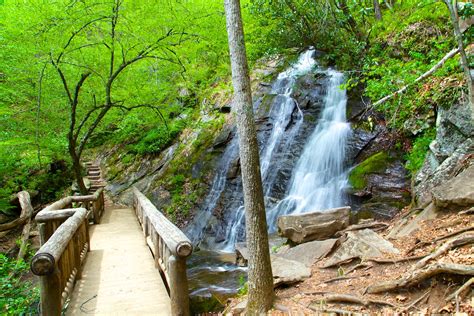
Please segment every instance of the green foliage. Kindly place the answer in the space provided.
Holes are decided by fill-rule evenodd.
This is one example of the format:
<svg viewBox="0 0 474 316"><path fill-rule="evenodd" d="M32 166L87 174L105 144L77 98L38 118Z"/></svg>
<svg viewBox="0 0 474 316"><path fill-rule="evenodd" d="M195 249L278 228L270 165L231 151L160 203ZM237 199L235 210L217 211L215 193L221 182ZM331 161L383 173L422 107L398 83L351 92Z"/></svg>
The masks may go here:
<svg viewBox="0 0 474 316"><path fill-rule="evenodd" d="M371 174L378 172L383 171L391 160L390 156L385 152L380 152L371 156L356 166L352 169L349 175L349 182L353 188L353 189L358 190L364 189L366 186L366 177Z"/></svg>
<svg viewBox="0 0 474 316"><path fill-rule="evenodd" d="M405 166L413 175L420 169L423 164L426 154L429 148L429 144L433 141L436 135L436 130L433 128L426 131L420 136L416 138L411 149L407 155L406 159L407 161Z"/></svg>
<svg viewBox="0 0 474 316"><path fill-rule="evenodd" d="M139 140L139 142L131 146L131 152L138 154L149 154L158 153L168 146L177 137L184 127L184 121L177 121L169 126L169 130L166 126L161 125L147 132L145 136Z"/></svg>
<svg viewBox="0 0 474 316"><path fill-rule="evenodd" d="M18 261L14 259L9 258L5 255L0 253L0 313L3 315L22 315L37 314L37 309L39 302L39 289L33 286L30 282L25 280L25 276L29 270L29 265L23 260Z"/></svg>
<svg viewBox="0 0 474 316"><path fill-rule="evenodd" d="M239 281L239 285L238 296L242 297L248 294L248 283L245 277L244 276L240 276Z"/></svg>

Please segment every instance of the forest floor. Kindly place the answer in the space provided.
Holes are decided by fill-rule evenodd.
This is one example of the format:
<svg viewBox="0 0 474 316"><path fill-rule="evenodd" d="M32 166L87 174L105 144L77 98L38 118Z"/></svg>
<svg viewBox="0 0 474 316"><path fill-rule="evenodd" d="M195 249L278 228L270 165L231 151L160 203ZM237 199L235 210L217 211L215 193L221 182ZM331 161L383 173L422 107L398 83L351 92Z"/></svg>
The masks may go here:
<svg viewBox="0 0 474 316"><path fill-rule="evenodd" d="M384 263L370 260L363 261L359 259L346 262L332 268L323 268L327 259L323 259L312 266L312 276L304 281L284 288L277 288L274 308L268 315L309 315L329 313L382 313L386 314L401 313L416 313L423 314L460 312L469 315L474 315L474 301L471 288L473 284L472 271L474 267L474 224L473 208L467 213L447 213L434 220L422 222L420 229L408 236L391 241L400 252L397 256L389 255L383 258ZM368 287L397 280L399 288L388 291L382 291L378 294L367 294ZM429 276L435 265L449 267L467 267L467 273L433 273L436 275ZM424 260L425 257L438 253L442 246L455 239L459 240L464 238L471 239L464 244L456 241L452 247L430 260ZM410 216L408 208L389 222L389 226L379 234L384 237L401 218ZM403 286L401 279L414 276L414 281ZM453 295L464 283L466 287L457 298ZM236 301L230 304L235 305Z"/></svg>

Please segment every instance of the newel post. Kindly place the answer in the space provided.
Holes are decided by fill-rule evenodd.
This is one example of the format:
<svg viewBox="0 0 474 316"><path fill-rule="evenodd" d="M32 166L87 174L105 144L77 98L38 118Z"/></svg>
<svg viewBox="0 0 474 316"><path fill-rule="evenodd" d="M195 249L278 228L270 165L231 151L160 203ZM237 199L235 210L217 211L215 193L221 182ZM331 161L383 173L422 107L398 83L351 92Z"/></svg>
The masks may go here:
<svg viewBox="0 0 474 316"><path fill-rule="evenodd" d="M60 277L58 269L56 265L52 274L40 276L40 286L41 308L41 315L46 316L57 316L61 315L61 298L62 300L61 292Z"/></svg>
<svg viewBox="0 0 474 316"><path fill-rule="evenodd" d="M171 308L171 312L173 316L177 315L182 316L186 316L190 315L189 298L188 282L186 272L186 258L181 258L173 255L169 257L169 266L170 288Z"/></svg>

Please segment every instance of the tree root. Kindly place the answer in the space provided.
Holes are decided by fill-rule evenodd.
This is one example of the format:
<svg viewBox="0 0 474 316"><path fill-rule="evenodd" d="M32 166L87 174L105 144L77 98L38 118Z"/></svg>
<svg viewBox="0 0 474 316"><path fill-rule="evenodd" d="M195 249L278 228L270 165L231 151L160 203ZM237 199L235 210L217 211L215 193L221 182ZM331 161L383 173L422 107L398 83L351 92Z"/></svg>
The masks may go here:
<svg viewBox="0 0 474 316"><path fill-rule="evenodd" d="M317 285L325 284L330 283L341 281L345 280L359 278L356 276L352 276L354 277L348 276L340 276L335 278L329 279L318 284Z"/></svg>
<svg viewBox="0 0 474 316"><path fill-rule="evenodd" d="M416 299L411 303L406 306L403 310L402 312L407 312L412 308L414 307L424 299L430 295L431 289L430 290L426 292L426 293L422 295L417 299Z"/></svg>
<svg viewBox="0 0 474 316"><path fill-rule="evenodd" d="M393 259L385 259L371 258L364 261L367 262L372 262L382 264L392 264L406 262L415 260L419 260L424 258L428 255L425 254L424 255L412 256L403 258Z"/></svg>
<svg viewBox="0 0 474 316"><path fill-rule="evenodd" d="M336 233L335 236L341 236L345 233L349 231L353 231L365 229L370 228L375 231L387 228L389 225L385 223L379 222L375 222L371 223L361 224L356 225L352 225L345 229Z"/></svg>
<svg viewBox="0 0 474 316"><path fill-rule="evenodd" d="M474 226L469 226L471 227L466 227L448 234L442 236L435 239L431 241L426 242L422 242L415 244L412 248L407 251L408 254L413 252L414 250L418 248L423 247L434 244L439 241L452 237L456 236L463 233L471 231L474 231Z"/></svg>
<svg viewBox="0 0 474 316"><path fill-rule="evenodd" d="M427 263L429 261L442 255L447 252L451 249L468 244L474 243L474 234L470 234L466 235L463 235L459 237L452 239L448 241L439 248L433 253L420 260L418 263L413 266L412 270L420 269L420 268L424 267Z"/></svg>
<svg viewBox="0 0 474 316"><path fill-rule="evenodd" d="M319 295L325 296L321 299L326 302L335 303L348 303L361 305L365 306L374 305L383 305L393 307L400 307L396 305L385 301L366 299L356 296L348 294L343 294L328 292L310 292L304 294Z"/></svg>
<svg viewBox="0 0 474 316"><path fill-rule="evenodd" d="M464 298L464 294L469 287L474 284L474 277L472 278L471 278L465 283L457 290L446 299L449 301L453 299L460 300L461 300Z"/></svg>
<svg viewBox="0 0 474 316"><path fill-rule="evenodd" d="M365 293L374 294L383 292L392 291L398 289L415 285L421 282L426 279L438 274L445 273L463 275L474 275L474 266L469 265L455 264L440 263L436 263L428 266L423 269L417 270L407 273L399 278L398 280L392 281L382 282L378 284L370 286L366 288Z"/></svg>

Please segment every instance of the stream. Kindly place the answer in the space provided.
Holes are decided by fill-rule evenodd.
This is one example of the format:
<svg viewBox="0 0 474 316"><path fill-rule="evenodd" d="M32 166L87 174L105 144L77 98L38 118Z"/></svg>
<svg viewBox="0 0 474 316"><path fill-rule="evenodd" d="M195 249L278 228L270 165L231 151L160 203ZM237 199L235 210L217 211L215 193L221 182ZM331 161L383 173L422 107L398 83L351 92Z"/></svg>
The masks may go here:
<svg viewBox="0 0 474 316"><path fill-rule="evenodd" d="M311 49L301 54L296 62L277 76L271 87L271 91L261 99L255 102L256 113L264 106L265 98L270 99L268 112L255 118L264 124L257 126L260 151L261 169L267 214L269 233L275 233L277 217L284 214L293 214L326 209L345 205L347 198L344 193L348 183L348 168L345 164L347 140L351 133L350 125L346 120L346 92L339 87L344 81L343 74L332 69L324 69L318 66L314 57L315 51ZM210 191L199 213L185 230L186 235L201 249L195 252L189 261L188 273L192 297L209 297L216 296L220 301L236 294L246 276L246 269L235 265L234 247L236 243L245 241L245 217L240 176L230 177L229 172L238 160L238 139L235 135L227 145L218 163ZM310 101L300 104L301 95L306 93ZM214 215L219 208L224 209L223 215L218 218ZM308 86L306 90L299 88Z"/></svg>

